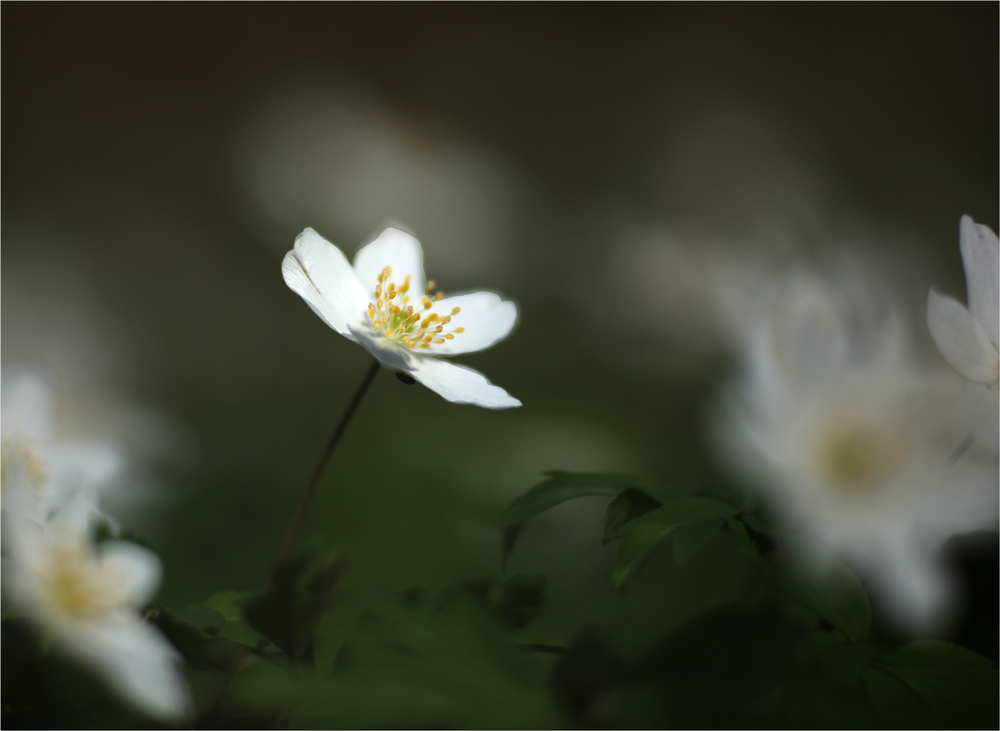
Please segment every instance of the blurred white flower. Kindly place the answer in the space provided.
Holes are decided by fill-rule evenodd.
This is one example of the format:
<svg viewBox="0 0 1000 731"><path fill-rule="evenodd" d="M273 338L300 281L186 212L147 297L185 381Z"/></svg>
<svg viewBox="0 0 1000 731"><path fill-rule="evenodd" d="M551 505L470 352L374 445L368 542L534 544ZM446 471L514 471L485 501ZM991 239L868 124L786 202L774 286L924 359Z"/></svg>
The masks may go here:
<svg viewBox="0 0 1000 731"><path fill-rule="evenodd" d="M425 282L420 243L413 237L391 227L357 253L353 268L340 250L308 227L297 238L293 250L286 255L281 268L285 281L333 330L368 349L383 365L414 378L449 401L499 409L521 406L521 402L490 382L476 370L442 361L438 357L481 351L508 336L517 318L516 306L491 292L476 292L444 298L441 293L433 294L434 282Z"/></svg>
<svg viewBox="0 0 1000 731"><path fill-rule="evenodd" d="M750 332L746 378L735 390L722 431L732 458L759 483L788 527L804 536L808 544L840 554L871 578L873 591L903 624L919 630L946 619L952 598L947 575L936 557L941 544L949 535L995 524L998 499L996 469L972 458L954 459L968 432L969 415L951 381L921 377L905 351L902 323L891 311L876 319L867 303L846 302L823 281L799 275L777 289L775 299Z"/></svg>
<svg viewBox="0 0 1000 731"><path fill-rule="evenodd" d="M404 220L426 237L426 251L440 265L434 270L441 276L468 282L488 271L494 281L513 272L513 251L526 210L526 180L509 162L463 136L452 122L407 114L380 100L378 93L358 80L328 79L316 86L296 81L262 99L258 109L245 123L237 149L237 161L245 184L254 201L253 210L265 216L265 223L285 227L306 220L318 222L317 229L332 231L345 240L360 240L385 220Z"/></svg>
<svg viewBox="0 0 1000 731"><path fill-rule="evenodd" d="M960 374L971 381L994 387L1000 382L1000 294L1000 244L996 235L986 226L977 224L968 216L963 216L960 223L960 247L967 284L968 308L952 298L936 293L933 289L928 293L927 310L927 321L931 335L945 360Z"/></svg>
<svg viewBox="0 0 1000 731"><path fill-rule="evenodd" d="M2 381L2 465L0 482L5 503L14 482L23 487L22 510L31 520L46 522L72 499L82 500L95 511L99 493L116 477L122 466L121 454L111 446L99 443L78 441L64 438L55 427L55 406L52 392L40 378L30 373Z"/></svg>
<svg viewBox="0 0 1000 731"><path fill-rule="evenodd" d="M5 514L4 545L6 554L3 577L9 596L30 619L51 636L56 645L101 675L115 692L138 708L165 721L178 722L190 716L190 700L179 666L181 658L172 645L140 616L138 609L151 598L160 581L160 561L151 551L129 542L107 542L94 547L86 532L88 505L75 498L54 518L43 526L30 519L20 510L22 493L15 487L13 496L16 506Z"/></svg>
<svg viewBox="0 0 1000 731"><path fill-rule="evenodd" d="M15 225L11 240L18 245L10 257L4 254L2 301L4 309L2 366L3 378L3 434L25 422L36 423L26 412L47 413L42 423L48 436L43 443L99 445L116 455L117 467L100 489L102 508L152 539L163 529L156 513L147 510L150 503L167 501L174 487L164 483L154 466L188 459L195 449L182 428L154 406L137 397L135 389L149 383L150 369L136 367L136 354L129 349L142 339L122 312L102 308L91 262L79 253L88 250L85 241L66 241L40 230L21 230ZM28 398L25 408L12 409L16 383L22 375L42 384L43 398ZM38 428L32 427L28 434L37 440ZM71 481L66 484L76 489L80 485Z"/></svg>

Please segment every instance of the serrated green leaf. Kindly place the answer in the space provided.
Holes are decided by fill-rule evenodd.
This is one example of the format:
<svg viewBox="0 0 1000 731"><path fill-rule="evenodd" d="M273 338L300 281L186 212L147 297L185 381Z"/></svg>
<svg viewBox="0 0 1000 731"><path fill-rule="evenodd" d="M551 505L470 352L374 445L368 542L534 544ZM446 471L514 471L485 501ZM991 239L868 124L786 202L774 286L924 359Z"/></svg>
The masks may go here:
<svg viewBox="0 0 1000 731"><path fill-rule="evenodd" d="M648 480L639 477L616 474L592 473L569 473L554 471L545 473L549 478L535 486L511 503L502 513L502 525L507 527L521 523L566 501L586 496L615 496L624 490L631 488L645 493L651 497L660 501L674 495L671 491Z"/></svg>
<svg viewBox="0 0 1000 731"><path fill-rule="evenodd" d="M630 530L631 526L639 522L654 522L664 525L676 526L693 524L716 519L721 521L740 512L738 507L724 501L709 497L695 496L675 496L663 501L662 505L639 518L628 525L616 535L608 536L614 538L622 536Z"/></svg>
<svg viewBox="0 0 1000 731"><path fill-rule="evenodd" d="M711 539L723 523L723 519L710 519L712 520L697 522L677 527L672 534L672 542L676 562L679 564L684 562Z"/></svg>
<svg viewBox="0 0 1000 731"><path fill-rule="evenodd" d="M675 494L666 488L650 480L634 476L600 473L569 473L558 471L545 472L548 479L534 487L508 505L501 515L502 527L501 558L504 564L513 549L525 521L564 502L582 497L599 496L615 497L623 491L630 488L644 493L655 500L660 501Z"/></svg>
<svg viewBox="0 0 1000 731"><path fill-rule="evenodd" d="M656 548L679 527L716 519L720 521L738 512L739 508L726 502L713 498L693 496L677 496L666 500L660 507L629 523L622 530L622 541L616 557L616 564L612 574L612 583L620 590Z"/></svg>
<svg viewBox="0 0 1000 731"><path fill-rule="evenodd" d="M627 488L616 496L609 504L606 510L604 530L601 542L607 542L620 534L620 530L629 522L643 516L659 506L662 501L652 499L642 491L632 488Z"/></svg>
<svg viewBox="0 0 1000 731"><path fill-rule="evenodd" d="M908 644L885 657L874 660L864 674L865 685L873 704L889 725L934 728L996 728L998 724L998 670L990 660L962 647L943 641L928 640Z"/></svg>
<svg viewBox="0 0 1000 731"><path fill-rule="evenodd" d="M625 584L652 553L670 534L677 524L665 524L655 521L636 521L630 525L626 531L618 550L616 557L616 563L612 573L612 582L616 589L621 590Z"/></svg>

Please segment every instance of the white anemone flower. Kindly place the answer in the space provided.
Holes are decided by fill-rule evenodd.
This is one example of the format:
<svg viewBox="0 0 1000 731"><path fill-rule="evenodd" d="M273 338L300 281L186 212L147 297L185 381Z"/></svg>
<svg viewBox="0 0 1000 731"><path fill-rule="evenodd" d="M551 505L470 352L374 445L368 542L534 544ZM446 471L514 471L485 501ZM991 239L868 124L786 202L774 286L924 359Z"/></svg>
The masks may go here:
<svg viewBox="0 0 1000 731"><path fill-rule="evenodd" d="M1000 289L997 282L1000 277L1000 244L996 235L986 226L977 224L968 216L963 216L960 223L960 247L966 278L968 301L967 308L951 297L938 294L932 289L928 294L927 321L930 332L942 356L956 371L970 381L995 388L1000 380Z"/></svg>
<svg viewBox="0 0 1000 731"><path fill-rule="evenodd" d="M81 498L92 506L96 506L99 491L108 485L120 472L122 460L118 451L106 444L67 439L57 430L54 395L41 379L31 374L25 374L11 380L4 380L2 387L2 421L0 427L2 438L2 491L6 502L13 471L19 470L28 487L22 499L22 508L30 519L44 523L72 499Z"/></svg>
<svg viewBox="0 0 1000 731"><path fill-rule="evenodd" d="M449 401L499 409L521 406L521 402L471 368L448 363L440 357L480 351L507 337L517 320L516 306L493 293L481 291L447 297L434 292L434 281L425 282L421 246L413 236L391 227L356 254L353 267L339 249L308 227L296 239L294 249L283 258L282 270L286 284L303 299L323 321L341 335L365 347L382 365L413 378Z"/></svg>
<svg viewBox="0 0 1000 731"><path fill-rule="evenodd" d="M898 318L857 319L858 310L821 281L800 276L792 281L752 330L747 377L737 389L723 431L731 455L761 485L782 522L815 550L811 558L818 563L831 552L850 562L868 581L874 595L908 630L925 631L946 620L954 599L948 575L938 555L941 545L950 535L995 525L997 512L997 477L995 468L967 455L957 458L967 434L968 414L952 388L952 379L930 380L920 375L906 356Z"/></svg>
<svg viewBox="0 0 1000 731"><path fill-rule="evenodd" d="M138 609L151 598L159 584L161 571L159 559L153 552L127 541L110 541L94 546L85 529L91 506L77 497L44 526L30 519L20 510L27 485L14 474L5 526L4 582L10 599L52 639L54 645L99 674L122 699L149 714L167 722L180 722L190 716L190 698L180 670L181 657L163 635L142 618Z"/></svg>

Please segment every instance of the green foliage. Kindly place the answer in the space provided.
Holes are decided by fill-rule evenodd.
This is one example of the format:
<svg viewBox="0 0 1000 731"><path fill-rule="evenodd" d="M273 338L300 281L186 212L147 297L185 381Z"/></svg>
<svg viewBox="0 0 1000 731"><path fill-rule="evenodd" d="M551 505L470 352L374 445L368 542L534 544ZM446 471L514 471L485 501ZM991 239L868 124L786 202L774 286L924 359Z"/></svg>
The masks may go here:
<svg viewBox="0 0 1000 731"><path fill-rule="evenodd" d="M558 471L545 472L548 479L532 488L526 493L512 502L502 513L502 560L506 561L513 549L525 521L562 503L574 499L591 496L615 497L626 491L641 493L657 504L674 494L665 487L649 480L628 475L596 473L569 473Z"/></svg>
<svg viewBox="0 0 1000 731"><path fill-rule="evenodd" d="M727 524L741 540L744 553L754 561L768 579L790 599L828 622L851 640L861 640L867 637L871 621L871 611L866 592L852 571L832 556L823 557L822 571L803 563L794 543L786 538L782 544L778 543L776 535L759 520L744 521L729 519Z"/></svg>
<svg viewBox="0 0 1000 731"><path fill-rule="evenodd" d="M678 496L667 499L661 506L622 526L618 533L622 538L611 579L616 588L621 589L650 554L679 528L717 529L724 519L736 513L739 508L714 498L687 496ZM696 549L689 535L682 539L682 545L686 552L685 557ZM694 534L696 540L700 537Z"/></svg>
<svg viewBox="0 0 1000 731"><path fill-rule="evenodd" d="M867 636L871 620L871 612L866 593L852 571L831 556L824 561L826 572L820 575L802 563L794 546L783 545L767 523L730 502L714 497L683 494L639 478L619 475L548 472L548 479L511 503L503 513L502 554L506 558L526 520L565 501L586 496L613 496L607 508L602 542L622 538L611 579L615 587L622 589L654 551L669 538L673 539L675 558L678 562L686 560L724 524L739 538L744 553L787 598L819 616L852 640L861 640Z"/></svg>
<svg viewBox="0 0 1000 731"><path fill-rule="evenodd" d="M549 586L545 577L521 575L464 579L432 593L418 588L396 592L341 587L345 561L320 545L299 547L277 569L269 586L257 591L222 591L177 612L153 605L144 613L182 652L197 705L199 728L446 728L544 727L996 728L998 672L988 659L948 642L922 641L896 647L870 628L873 614L863 587L848 567L824 556L825 573L816 573L798 542L727 497L685 494L630 476L554 472L504 511L505 551L509 552L524 521L570 499L596 495L609 497L600 542L620 541L610 579L621 591L638 575L671 570L668 563L646 561L665 544L671 544L675 565L688 560L711 539L707 558L729 557L741 563L740 591L637 642L623 643L614 626L582 627L551 642L551 625L529 623L544 610ZM25 667L47 679L60 659L13 606L3 612L5 688L22 688ZM42 713L60 688L39 695L35 679L30 703L4 707L5 725L56 723L61 716ZM621 601L644 599L646 576ZM121 539L122 533L107 533L102 540Z"/></svg>
<svg viewBox="0 0 1000 731"><path fill-rule="evenodd" d="M650 497L643 492L634 488L627 488L616 496L607 506L602 542L606 543L620 536L621 529L628 523L646 514L660 506L661 502Z"/></svg>
<svg viewBox="0 0 1000 731"><path fill-rule="evenodd" d="M724 520L714 519L694 522L676 526L672 534L672 541L675 561L679 564L684 562L708 542L724 523Z"/></svg>
<svg viewBox="0 0 1000 731"><path fill-rule="evenodd" d="M244 602L243 611L251 627L274 642L284 653L294 660L311 657L315 646L315 630L327 609L333 606L336 586L346 567L346 563L336 554L316 550L306 547L291 553L275 571L271 585Z"/></svg>
<svg viewBox="0 0 1000 731"><path fill-rule="evenodd" d="M874 659L864 671L864 683L875 707L887 725L901 724L913 728L996 728L998 724L998 709L1000 680L996 667L986 658L951 643L939 641L921 641L908 644L882 657Z"/></svg>
<svg viewBox="0 0 1000 731"><path fill-rule="evenodd" d="M245 648L262 655L273 656L280 655L281 651L271 641L255 630L242 618L232 620L206 604L190 605L180 612L174 613L162 607L153 607L146 611L147 618L159 628L183 654L191 667L204 670L226 671Z"/></svg>
<svg viewBox="0 0 1000 731"><path fill-rule="evenodd" d="M454 586L436 595L413 591L397 594L378 592L344 592L329 621L320 622L315 669L302 665L293 668L259 661L239 676L234 692L235 701L243 708L258 712L278 708L289 708L289 725L306 728L339 727L385 728L390 727L546 727L562 725L558 710L546 694L543 668L507 637L508 622L503 619L501 608L517 590L492 584L494 601L476 588Z"/></svg>

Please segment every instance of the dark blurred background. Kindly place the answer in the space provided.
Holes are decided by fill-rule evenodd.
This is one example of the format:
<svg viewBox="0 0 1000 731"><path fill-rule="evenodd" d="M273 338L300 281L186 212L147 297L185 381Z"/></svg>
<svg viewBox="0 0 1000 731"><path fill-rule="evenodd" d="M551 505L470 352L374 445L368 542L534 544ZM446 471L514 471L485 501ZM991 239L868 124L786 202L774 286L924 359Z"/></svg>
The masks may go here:
<svg viewBox="0 0 1000 731"><path fill-rule="evenodd" d="M956 242L959 216L998 228L998 5L952 4L437 5L397 4L5 4L3 8L3 370L38 369L57 383L74 429L121 439L136 454L135 493L119 513L160 550L167 569L160 601L178 607L224 588L252 588L262 582L313 461L367 364L366 352L330 331L282 282L279 263L300 230L311 225L351 255L390 218L407 224L424 243L427 272L447 291L489 287L519 302L522 320L512 337L492 351L461 359L525 402L522 409L498 413L450 403L380 374L331 464L303 532L342 550L352 563L345 584L396 589L443 584L499 571L497 525L500 509L548 469L638 472L690 489L727 478L707 440L706 410L728 372L734 312L766 273L792 262L851 256L906 302L920 347L940 366L923 327L923 301L931 283L961 298L964 281ZM528 632L538 641L563 642L584 623L604 626L624 653L737 592L748 569L714 543L681 568L662 557L620 598L607 580L613 549L597 545L602 503L567 505L528 526L512 568L550 576L550 603Z"/></svg>

